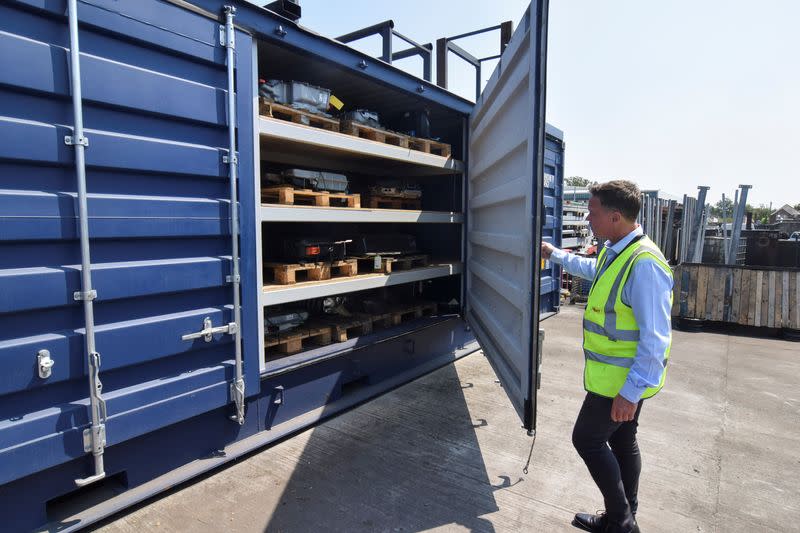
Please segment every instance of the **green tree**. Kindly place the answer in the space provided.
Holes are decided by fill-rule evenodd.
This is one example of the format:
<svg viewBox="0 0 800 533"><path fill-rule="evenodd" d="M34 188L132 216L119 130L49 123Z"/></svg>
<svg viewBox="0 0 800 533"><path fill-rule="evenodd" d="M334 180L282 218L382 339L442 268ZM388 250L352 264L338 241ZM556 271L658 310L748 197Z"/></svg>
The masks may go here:
<svg viewBox="0 0 800 533"><path fill-rule="evenodd" d="M716 204L711 207L711 212L712 216L718 217L722 217L724 213L725 219L732 219L733 215L733 201L727 197L723 200L719 200Z"/></svg>
<svg viewBox="0 0 800 533"><path fill-rule="evenodd" d="M590 179L579 176L570 176L565 179L565 186L572 187L587 187L596 183L595 181L591 181Z"/></svg>
<svg viewBox="0 0 800 533"><path fill-rule="evenodd" d="M769 223L769 216L771 212L769 205L760 204L758 207L754 207L747 203L746 210L753 213L753 221L759 223L765 224Z"/></svg>

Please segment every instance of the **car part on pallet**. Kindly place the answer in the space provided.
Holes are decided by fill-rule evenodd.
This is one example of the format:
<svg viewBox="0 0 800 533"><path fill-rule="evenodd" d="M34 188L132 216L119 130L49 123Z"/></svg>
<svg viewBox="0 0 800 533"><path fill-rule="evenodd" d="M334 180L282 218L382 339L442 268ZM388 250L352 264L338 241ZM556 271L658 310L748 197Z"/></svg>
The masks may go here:
<svg viewBox="0 0 800 533"><path fill-rule="evenodd" d="M307 262L326 261L340 261L346 256L348 251L347 246L353 240L346 240L334 241L324 238L310 238L302 238L288 239L284 241L284 258L291 261Z"/></svg>
<svg viewBox="0 0 800 533"><path fill-rule="evenodd" d="M349 111L342 116L342 120L354 122L376 128L382 128L378 113L376 112L364 109L359 109L355 110Z"/></svg>
<svg viewBox="0 0 800 533"><path fill-rule="evenodd" d="M259 95L270 101L330 117L327 111L330 104L331 90L305 83L296 81L266 80L261 79L259 87Z"/></svg>
<svg viewBox="0 0 800 533"><path fill-rule="evenodd" d="M301 169L289 169L282 172L283 181L297 187L310 189L319 191L340 192L346 193L348 191L349 181L345 175L329 172L305 170Z"/></svg>
<svg viewBox="0 0 800 533"><path fill-rule="evenodd" d="M403 234L366 234L353 239L352 243L348 249L349 253L357 255L399 255L403 254L414 253L418 251L416 240L413 235Z"/></svg>
<svg viewBox="0 0 800 533"><path fill-rule="evenodd" d="M422 196L422 191L418 184L407 182L400 180L381 180L375 185L370 187L369 191L372 195L379 196L414 199L420 199Z"/></svg>
<svg viewBox="0 0 800 533"><path fill-rule="evenodd" d="M345 296L329 296L331 297L317 298L307 301L305 305L309 312L315 315L329 315L350 316L351 314L347 309L350 299Z"/></svg>
<svg viewBox="0 0 800 533"><path fill-rule="evenodd" d="M430 111L427 109L422 110L406 111L394 125L396 129L413 137L427 138L431 138L430 119Z"/></svg>
<svg viewBox="0 0 800 533"><path fill-rule="evenodd" d="M298 311L289 311L279 312L272 314L267 314L264 319L265 331L268 334L274 334L283 333L300 326L305 323L309 316L307 311L302 310Z"/></svg>

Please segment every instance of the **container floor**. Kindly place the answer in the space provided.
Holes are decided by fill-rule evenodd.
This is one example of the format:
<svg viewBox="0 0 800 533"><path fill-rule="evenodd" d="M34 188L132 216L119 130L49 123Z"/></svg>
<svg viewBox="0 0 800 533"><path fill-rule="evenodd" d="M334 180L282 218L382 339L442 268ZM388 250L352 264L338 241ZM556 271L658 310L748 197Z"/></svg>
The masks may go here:
<svg viewBox="0 0 800 533"><path fill-rule="evenodd" d="M570 442L571 429L584 394L581 387L582 356L579 345L581 306L564 306L560 315L544 322L546 334L538 436L529 475L522 472L532 440L521 430L516 414L497 383L486 359L478 352L285 441L96 526L102 532L181 531L285 532L324 531L576 531L568 524L576 511L594 512L603 502ZM644 531L784 531L800 521L800 506L793 495L800 493L800 465L795 454L800 444L800 426L796 423L800 408L800 365L796 344L779 340L730 335L675 331L670 372L665 390L643 406L639 433L644 465L641 481L639 523Z"/></svg>

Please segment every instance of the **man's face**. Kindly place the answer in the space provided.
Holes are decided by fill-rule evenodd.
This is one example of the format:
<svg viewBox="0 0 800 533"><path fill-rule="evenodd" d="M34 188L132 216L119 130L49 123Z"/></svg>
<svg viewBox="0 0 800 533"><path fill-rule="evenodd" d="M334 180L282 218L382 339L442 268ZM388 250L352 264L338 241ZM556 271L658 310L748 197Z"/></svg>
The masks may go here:
<svg viewBox="0 0 800 533"><path fill-rule="evenodd" d="M601 203L597 197L592 196L588 203L588 214L587 219L591 226L592 232L597 236L604 239L608 239L612 237L616 234L615 230L621 219L621 215L618 211L606 208Z"/></svg>

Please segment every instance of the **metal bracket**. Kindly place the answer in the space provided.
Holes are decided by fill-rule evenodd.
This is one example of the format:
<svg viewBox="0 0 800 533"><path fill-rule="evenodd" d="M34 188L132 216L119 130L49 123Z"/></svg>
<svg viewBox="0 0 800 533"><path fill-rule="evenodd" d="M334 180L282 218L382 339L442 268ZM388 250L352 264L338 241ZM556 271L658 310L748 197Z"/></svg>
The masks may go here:
<svg viewBox="0 0 800 533"><path fill-rule="evenodd" d="M238 275L235 276L227 275L225 279L226 283L232 283L234 282L239 283L241 280L240 276Z"/></svg>
<svg viewBox="0 0 800 533"><path fill-rule="evenodd" d="M228 164L232 161L231 160L228 155L223 155L222 158L223 163ZM234 154L232 158L232 160L233 164L238 165L238 156Z"/></svg>
<svg viewBox="0 0 800 533"><path fill-rule="evenodd" d="M287 31L284 29L282 25L278 25L273 32L277 35L281 37L285 37L287 35Z"/></svg>
<svg viewBox="0 0 800 533"><path fill-rule="evenodd" d="M232 335L236 334L238 330L237 323L233 322L223 326L214 327L210 317L205 317L203 323L203 329L197 332L184 335L180 338L185 341L202 338L206 342L212 342L214 334L226 333Z"/></svg>
<svg viewBox="0 0 800 533"><path fill-rule="evenodd" d="M69 135L64 137L64 141L66 145L74 146L75 145L81 145L88 148L89 146L89 140L86 136L75 138Z"/></svg>
<svg viewBox="0 0 800 533"><path fill-rule="evenodd" d="M73 294L73 299L76 301L91 301L97 298L97 290L91 290L87 292L79 291L75 291Z"/></svg>
<svg viewBox="0 0 800 533"><path fill-rule="evenodd" d="M37 358L38 366L38 374L41 379L46 379L50 377L52 372L52 367L54 366L54 362L51 357L49 350L43 349L38 352Z"/></svg>
<svg viewBox="0 0 800 533"><path fill-rule="evenodd" d="M229 36L224 25L219 26L219 42L221 46L228 48L235 49L235 42L234 31Z"/></svg>
<svg viewBox="0 0 800 533"><path fill-rule="evenodd" d="M284 386L280 385L276 387L275 388L276 396L272 403L275 405L282 405L284 402L284 390L285 392Z"/></svg>
<svg viewBox="0 0 800 533"><path fill-rule="evenodd" d="M236 421L242 426L244 423L244 402L245 394L244 396L245 387L244 380L240 378L231 383L230 388L232 398L236 407L236 414L231 416L230 419Z"/></svg>
<svg viewBox="0 0 800 533"><path fill-rule="evenodd" d="M92 438L93 433L92 428L88 428L83 431L83 443L85 452L100 453L106 445L106 437L105 424L101 424L95 427L96 432L95 435L95 439Z"/></svg>

